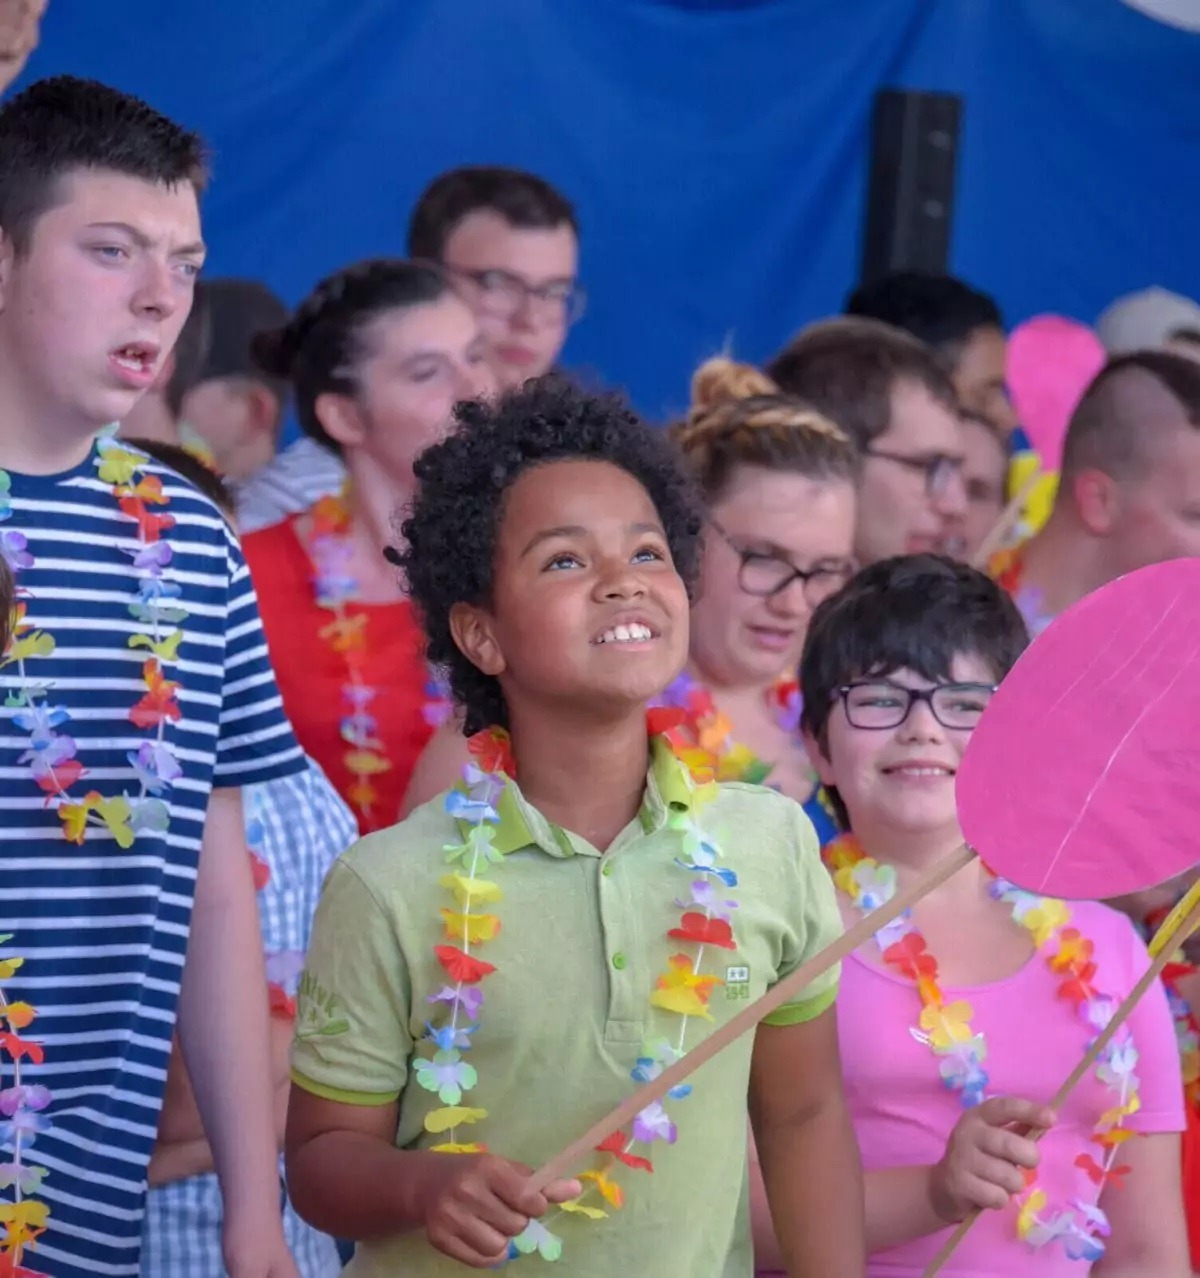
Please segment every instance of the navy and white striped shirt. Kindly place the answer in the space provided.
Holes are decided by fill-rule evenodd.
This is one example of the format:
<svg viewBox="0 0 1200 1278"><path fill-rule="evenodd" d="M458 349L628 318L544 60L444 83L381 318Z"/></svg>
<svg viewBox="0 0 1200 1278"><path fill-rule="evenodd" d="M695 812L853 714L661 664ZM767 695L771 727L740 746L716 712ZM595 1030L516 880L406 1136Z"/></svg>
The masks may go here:
<svg viewBox="0 0 1200 1278"><path fill-rule="evenodd" d="M45 477L9 474L7 495L0 475L0 545L14 565L26 614L19 638L44 633L54 639L0 669L0 932L14 934L0 955L21 955L24 966L0 983L7 1000L26 1000L39 1014L22 1036L42 1044L44 1064L21 1063L21 1083L50 1089L49 1129L23 1141L22 1160L49 1172L33 1196L50 1205L47 1228L22 1263L58 1278L137 1275L146 1168L155 1137L187 941L206 806L212 787L243 786L297 773L306 766L281 708L250 580L238 545L217 508L174 472L148 459L138 465L140 477L158 477L168 504L147 507L175 520L162 536L170 548L169 563L155 576L169 594L171 628L183 633L161 661L164 675L177 683L177 715L150 729L131 722L130 711L147 693L148 647L129 644L148 628L136 618L148 575L137 567L138 522L119 509L112 482L100 479L96 451L71 472ZM132 820L133 846L120 847L120 812L110 827L100 806L77 842L67 841L60 805L124 797L135 804L160 794L169 816L168 830L159 829L148 806L145 821ZM83 772L59 798L38 785L34 766L53 759L64 738ZM137 752L156 741L166 746L182 771L157 790ZM32 696L37 705L66 710L49 753L19 702ZM14 1086L12 1063L2 1056L0 1089ZM14 1133L0 1124L11 1152Z"/></svg>

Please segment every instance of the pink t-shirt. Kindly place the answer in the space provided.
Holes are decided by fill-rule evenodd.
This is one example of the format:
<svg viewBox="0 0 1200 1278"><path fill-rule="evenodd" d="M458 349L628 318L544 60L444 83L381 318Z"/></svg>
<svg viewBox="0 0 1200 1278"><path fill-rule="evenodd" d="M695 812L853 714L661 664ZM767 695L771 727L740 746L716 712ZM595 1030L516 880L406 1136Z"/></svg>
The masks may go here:
<svg viewBox="0 0 1200 1278"><path fill-rule="evenodd" d="M840 1044L847 1095L866 1170L935 1163L942 1157L950 1132L962 1113L959 1096L941 1083L932 1051L913 1036L921 1005L913 983L854 955L844 964L837 1007ZM943 990L948 1000L965 996L974 1009L973 1026L985 1033L990 1096L1012 1095L1037 1101L1048 1101L1084 1053L1092 1032L1055 991L1062 978L1051 973L1039 952L1014 976L985 986ZM1128 1021L1139 1056L1137 1071L1142 1109L1126 1125L1142 1133L1178 1132L1184 1127L1182 1082L1174 1031L1164 991L1157 983L1136 1008ZM1069 1259L1059 1242L1035 1251L1016 1237L1016 1205L1002 1212L986 1211L942 1272L945 1278L1079 1278L1092 1267ZM1048 1212L1067 1205L1072 1198L1094 1202L1095 1188L1074 1164L1080 1154L1102 1155L1089 1137L1101 1112L1112 1105L1112 1091L1089 1073L1061 1110L1058 1126L1040 1142L1039 1184L1048 1195ZM1095 943L1096 988L1121 999L1149 964L1145 948L1125 916L1094 902L1072 902L1072 924ZM872 1256L868 1266L868 1278L918 1278L948 1235L940 1232Z"/></svg>

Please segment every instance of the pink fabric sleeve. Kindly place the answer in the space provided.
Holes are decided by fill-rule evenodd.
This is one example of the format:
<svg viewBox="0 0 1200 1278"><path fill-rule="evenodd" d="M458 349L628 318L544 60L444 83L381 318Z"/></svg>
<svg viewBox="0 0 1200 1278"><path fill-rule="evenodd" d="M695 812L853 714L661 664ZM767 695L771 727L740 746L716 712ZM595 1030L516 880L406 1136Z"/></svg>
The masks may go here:
<svg viewBox="0 0 1200 1278"><path fill-rule="evenodd" d="M1184 1099L1179 1053L1174 1025L1163 984L1160 980L1154 984L1133 1011L1128 1021L1139 1055L1137 1070L1140 1083L1141 1109L1129 1119L1128 1127L1145 1134L1182 1132L1185 1128ZM1127 931L1130 960L1130 987L1140 979L1150 962L1146 947L1129 921L1122 915L1120 919Z"/></svg>

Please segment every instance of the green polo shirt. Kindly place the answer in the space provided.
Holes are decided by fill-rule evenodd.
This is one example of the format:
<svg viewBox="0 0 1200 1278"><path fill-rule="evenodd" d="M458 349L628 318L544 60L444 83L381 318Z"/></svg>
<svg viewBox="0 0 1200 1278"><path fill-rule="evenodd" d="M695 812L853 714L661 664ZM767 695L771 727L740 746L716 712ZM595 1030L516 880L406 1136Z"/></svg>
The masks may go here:
<svg viewBox="0 0 1200 1278"><path fill-rule="evenodd" d="M646 1042L679 1036L680 1016L651 1006L650 996L673 955L697 953L695 943L669 938L696 874L678 866L684 842L671 808L691 805L687 770L657 741L640 811L605 853L541 816L510 782L497 805L500 818L494 844L504 857L486 873L504 895L485 908L502 919L498 936L471 950L498 969L479 986L486 999L466 1059L479 1081L459 1103L488 1110L485 1121L458 1129L457 1141L484 1141L491 1152L538 1167L632 1092L632 1071ZM446 848L462 842L463 829L437 800L414 812L404 823L363 839L334 865L323 888L300 992L292 1072L297 1085L327 1099L368 1106L400 1101L396 1146L422 1150L447 1139L424 1131L424 1117L443 1103L409 1077L412 1065L433 1050L420 1042L427 1020L441 1021L444 1008L427 1000L451 982L433 952L446 941L440 909L448 905ZM694 1075L692 1095L666 1104L678 1127L678 1141L635 1148L653 1159L654 1172L616 1168L627 1203L598 1222L553 1210L542 1222L563 1241L561 1269L575 1277L744 1278L752 1273L747 1180L747 1092L754 1034L748 1032ZM766 788L731 782L697 812L698 823L739 878L736 888L718 893L739 903L731 916L735 949L705 948L700 971L719 977L708 1002L713 1020L687 1020L688 1049L831 941L841 932L839 914L813 829L798 804ZM346 1274L361 1278L456 1278L465 1271L414 1233L360 1245ZM814 1018L834 1002L838 977L834 968L767 1019L783 1026ZM594 1190L583 1201L604 1206Z"/></svg>

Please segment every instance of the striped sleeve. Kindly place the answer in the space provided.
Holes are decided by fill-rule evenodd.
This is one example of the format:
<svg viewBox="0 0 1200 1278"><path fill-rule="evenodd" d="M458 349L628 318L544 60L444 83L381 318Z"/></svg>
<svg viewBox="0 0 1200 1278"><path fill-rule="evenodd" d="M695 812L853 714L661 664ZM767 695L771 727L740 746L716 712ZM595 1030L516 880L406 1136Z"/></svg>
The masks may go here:
<svg viewBox="0 0 1200 1278"><path fill-rule="evenodd" d="M304 772L307 765L286 717L271 665L254 589L238 542L230 535L228 547L229 581L227 593L225 655L216 762L213 778L214 787L256 784Z"/></svg>

